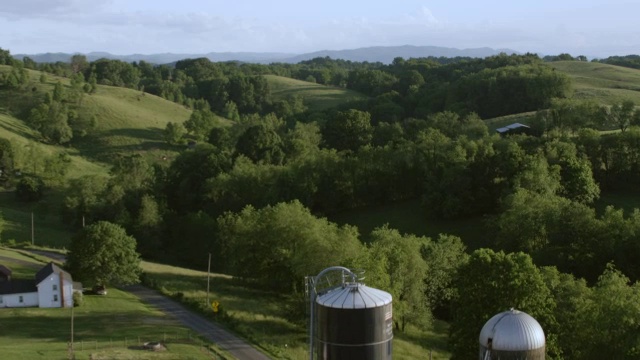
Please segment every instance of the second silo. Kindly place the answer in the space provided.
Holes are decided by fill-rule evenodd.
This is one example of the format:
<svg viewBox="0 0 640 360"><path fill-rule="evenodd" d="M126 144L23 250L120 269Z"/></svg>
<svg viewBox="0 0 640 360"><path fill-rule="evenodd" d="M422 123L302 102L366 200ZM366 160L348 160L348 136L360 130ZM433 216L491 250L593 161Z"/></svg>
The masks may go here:
<svg viewBox="0 0 640 360"><path fill-rule="evenodd" d="M345 360L357 359L368 360L387 360L392 358L393 323L392 318L392 298L389 293L357 283L346 283L341 286L317 297L315 306L317 323L316 338L316 351L318 359Z"/></svg>
<svg viewBox="0 0 640 360"><path fill-rule="evenodd" d="M545 360L546 348L545 334L539 323L531 316L523 312L513 309L496 315L489 319L483 327L480 333L479 342L480 347L479 360Z"/></svg>

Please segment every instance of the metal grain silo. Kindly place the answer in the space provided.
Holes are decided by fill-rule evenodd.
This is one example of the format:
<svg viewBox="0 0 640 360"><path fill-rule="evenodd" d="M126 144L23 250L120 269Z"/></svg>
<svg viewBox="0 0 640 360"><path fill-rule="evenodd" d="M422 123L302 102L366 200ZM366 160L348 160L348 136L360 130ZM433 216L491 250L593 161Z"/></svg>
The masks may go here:
<svg viewBox="0 0 640 360"><path fill-rule="evenodd" d="M479 341L480 347L479 360L545 360L545 335L543 330L539 323L531 316L523 312L512 309L496 315L486 322L480 333Z"/></svg>
<svg viewBox="0 0 640 360"><path fill-rule="evenodd" d="M316 297L315 311L317 320L315 333L316 353L318 359L345 360L357 359L362 360L386 360L392 358L393 325L392 320L392 297L389 293L357 283L345 283L340 286Z"/></svg>

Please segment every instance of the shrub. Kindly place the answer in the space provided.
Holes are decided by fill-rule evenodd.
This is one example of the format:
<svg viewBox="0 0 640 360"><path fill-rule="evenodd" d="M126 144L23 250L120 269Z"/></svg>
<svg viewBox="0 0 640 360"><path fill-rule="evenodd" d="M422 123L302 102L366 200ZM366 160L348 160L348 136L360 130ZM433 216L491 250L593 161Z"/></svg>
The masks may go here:
<svg viewBox="0 0 640 360"><path fill-rule="evenodd" d="M80 292L74 292L73 295L73 301L74 307L78 307L83 305L84 299L84 297L82 293Z"/></svg>

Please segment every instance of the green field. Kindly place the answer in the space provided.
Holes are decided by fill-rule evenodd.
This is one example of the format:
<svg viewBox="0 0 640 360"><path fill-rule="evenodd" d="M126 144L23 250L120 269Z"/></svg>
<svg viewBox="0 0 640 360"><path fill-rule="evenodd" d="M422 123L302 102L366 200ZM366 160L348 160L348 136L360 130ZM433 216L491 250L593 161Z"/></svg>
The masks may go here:
<svg viewBox="0 0 640 360"><path fill-rule="evenodd" d="M108 296L85 295L83 305L73 309L75 354L77 359L211 359L206 350L201 346L202 342L193 333L162 313L140 302L137 297L116 289L110 289ZM68 343L71 337L71 309L10 308L1 308L0 313L0 338L1 358L6 359L68 359ZM32 279L35 273L43 264L9 249L0 248L0 262L13 270L15 278ZM153 352L139 349L139 344L150 341L166 341L167 351Z"/></svg>
<svg viewBox="0 0 640 360"><path fill-rule="evenodd" d="M271 93L275 100L285 100L289 97L295 95L302 97L305 105L312 111L325 110L352 101L364 100L368 97L357 92L343 88L329 86L273 75L265 75L270 87Z"/></svg>
<svg viewBox="0 0 640 360"><path fill-rule="evenodd" d="M640 104L640 70L617 66L599 63L572 61L560 61L548 63L553 68L570 76L573 81L573 86L575 91L573 97L577 99L592 99L604 104L610 105L623 100L633 100L636 104Z"/></svg>
<svg viewBox="0 0 640 360"><path fill-rule="evenodd" d="M341 224L348 224L357 226L363 240L367 241L371 231L386 224L402 233L413 234L420 236L427 236L433 239L437 238L439 234L447 234L459 236L469 250L491 246L491 240L483 236L486 232L483 218L475 218L456 220L439 220L429 219L422 208L419 200L410 200L382 206L363 208L337 214L331 215L328 220Z"/></svg>
<svg viewBox="0 0 640 360"><path fill-rule="evenodd" d="M299 360L308 358L307 330L305 324L294 324L286 319L286 313L293 311L305 311L308 302L299 303L297 307L285 306L287 299L276 293L265 292L251 287L225 275L213 274L210 281L210 301L218 301L227 317L222 323L262 349L273 358ZM184 301L213 317L213 311L206 303L207 275L206 271L191 270L147 262L143 262L142 266L149 279L167 295L181 293ZM436 321L431 330L423 331L409 326L406 333L395 332L393 346L395 359L416 359L418 354L425 354L424 358L428 358L429 349L433 351L433 359L448 359L447 344L448 324ZM214 253L212 262L216 260ZM204 257L202 263L206 265Z"/></svg>

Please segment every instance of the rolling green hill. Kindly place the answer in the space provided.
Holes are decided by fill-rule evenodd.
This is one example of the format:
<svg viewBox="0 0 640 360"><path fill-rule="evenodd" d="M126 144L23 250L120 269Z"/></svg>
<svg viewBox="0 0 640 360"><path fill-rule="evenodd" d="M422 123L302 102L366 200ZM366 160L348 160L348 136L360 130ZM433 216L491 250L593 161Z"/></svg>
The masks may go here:
<svg viewBox="0 0 640 360"><path fill-rule="evenodd" d="M74 138L71 146L61 146L43 143L38 132L28 127L22 119L26 118L31 108L37 105L59 80L68 89L69 79L47 74L47 81L43 84L39 82L40 72L29 70L30 82L19 91L0 89L0 137L9 139L16 148L16 166L27 173L39 173L42 164L37 164L42 158L62 153L69 155L70 162L67 177L74 178L86 175L107 175L109 168L108 162L114 153L140 153L151 161L160 161L166 155L169 159L179 150L166 144L162 139L162 131L168 122L183 122L189 118L191 111L182 106L153 95L130 89L98 85L97 93L83 96L79 105L73 105L80 118L95 118L95 127L83 138ZM56 215L62 195L57 186L46 191L45 199L36 206L17 201L10 189L0 193L0 211L6 223L2 236L3 240L31 241L31 212L34 212L36 245L44 241L51 246L64 247L68 242L71 234ZM9 71L10 67L0 65L0 72Z"/></svg>
<svg viewBox="0 0 640 360"><path fill-rule="evenodd" d="M574 61L560 61L548 63L553 68L568 75L572 78L575 91L574 98L581 99L593 99L601 103L610 105L617 102L628 99L640 104L640 70L633 69L605 64L597 63Z"/></svg>
<svg viewBox="0 0 640 360"><path fill-rule="evenodd" d="M189 118L191 111L180 105L156 96L131 89L99 85L97 92L91 95L85 94L79 103L72 106L77 112L80 119L94 119L95 125L84 138L73 138L72 146L78 149L78 153L93 160L108 160L113 153L124 152L137 152L160 158L159 153L175 150L162 141L162 131L168 122L183 122ZM40 72L29 70L31 82L20 91L0 90L0 117L0 128L12 127L21 136L37 140L37 134L26 127L22 121L16 119L12 125L6 125L8 116L25 118L32 107L44 98L45 93L53 90L55 84L59 81L69 90L69 79L47 74L47 82L42 85L39 81ZM9 71L9 66L0 66L0 72Z"/></svg>
<svg viewBox="0 0 640 360"><path fill-rule="evenodd" d="M273 75L265 75L270 87L274 100L282 100L294 95L301 96L304 100L304 104L311 110L324 110L330 108L352 101L365 100L366 96L357 92L338 87L334 87Z"/></svg>

